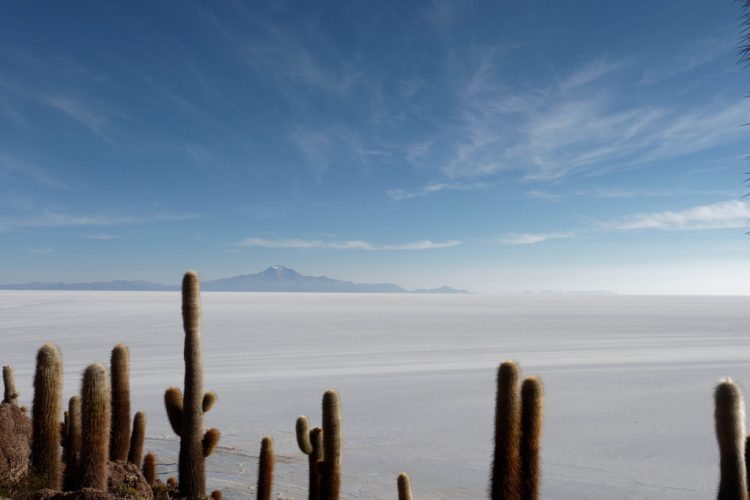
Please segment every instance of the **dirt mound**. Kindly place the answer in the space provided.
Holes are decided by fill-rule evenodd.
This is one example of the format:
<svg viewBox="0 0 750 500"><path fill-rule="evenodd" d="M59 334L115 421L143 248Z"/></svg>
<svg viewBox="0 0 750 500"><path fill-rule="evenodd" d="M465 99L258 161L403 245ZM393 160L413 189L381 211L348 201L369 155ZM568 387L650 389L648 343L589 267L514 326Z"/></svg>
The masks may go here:
<svg viewBox="0 0 750 500"><path fill-rule="evenodd" d="M28 472L30 462L32 425L29 416L21 410L18 406L10 404L0 404L0 485L8 485L16 482Z"/></svg>

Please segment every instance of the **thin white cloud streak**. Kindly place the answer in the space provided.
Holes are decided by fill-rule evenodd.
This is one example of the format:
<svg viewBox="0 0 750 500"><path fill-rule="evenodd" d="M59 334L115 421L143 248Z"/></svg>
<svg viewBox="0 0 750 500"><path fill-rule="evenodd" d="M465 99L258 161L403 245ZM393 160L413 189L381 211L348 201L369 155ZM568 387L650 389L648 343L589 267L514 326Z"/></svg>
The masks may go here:
<svg viewBox="0 0 750 500"><path fill-rule="evenodd" d="M107 226L132 225L150 223L183 221L196 219L197 215L187 214L182 215L160 214L149 216L120 216L82 215L53 212L45 212L41 214L23 217L0 217L0 231L11 231L26 228L61 227L72 226Z"/></svg>
<svg viewBox="0 0 750 500"><path fill-rule="evenodd" d="M602 223L602 227L610 229L625 230L658 230L675 231L728 229L743 228L748 226L750 217L750 206L742 201L733 200L693 207L679 211L666 211L638 214L615 221Z"/></svg>
<svg viewBox="0 0 750 500"><path fill-rule="evenodd" d="M436 193L446 191L472 191L488 189L492 184L485 182L463 183L455 182L434 182L428 184L417 190L411 191L400 189L393 189L385 191L387 196L394 200L399 201L425 196Z"/></svg>
<svg viewBox="0 0 750 500"><path fill-rule="evenodd" d="M429 240L424 240L399 244L387 245L377 245L364 241L356 240L352 240L340 242L330 242L319 240L289 239L278 239L246 238L238 243L239 246L248 247L256 247L274 249L320 249L343 250L388 251L414 251L449 248L460 245L461 241L455 240L451 240L443 242L433 242Z"/></svg>
<svg viewBox="0 0 750 500"><path fill-rule="evenodd" d="M57 179L49 173L46 169L19 159L16 157L0 150L0 177L21 176L31 179L46 186L61 189L67 187L65 183Z"/></svg>
<svg viewBox="0 0 750 500"><path fill-rule="evenodd" d="M502 243L508 245L530 245L550 240L570 238L575 235L572 233L566 233L552 232L550 233L511 233L502 239Z"/></svg>
<svg viewBox="0 0 750 500"><path fill-rule="evenodd" d="M566 191L557 192L537 189L526 191L525 195L532 199L553 202L560 202L568 199L577 198L612 199L659 198L698 196L732 196L736 191L721 190L681 189L633 190L626 190L615 188L595 188L586 190Z"/></svg>
<svg viewBox="0 0 750 500"><path fill-rule="evenodd" d="M107 116L103 113L95 109L88 104L68 96L53 95L40 98L43 102L63 113L71 119L86 128L94 134L108 142L111 142L104 132L104 128L108 120Z"/></svg>

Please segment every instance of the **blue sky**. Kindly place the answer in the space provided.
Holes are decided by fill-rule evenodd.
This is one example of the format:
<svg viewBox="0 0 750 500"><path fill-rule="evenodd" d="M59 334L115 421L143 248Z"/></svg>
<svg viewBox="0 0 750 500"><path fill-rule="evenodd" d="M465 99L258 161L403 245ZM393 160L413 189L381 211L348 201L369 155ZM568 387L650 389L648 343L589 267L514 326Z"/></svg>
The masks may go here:
<svg viewBox="0 0 750 500"><path fill-rule="evenodd" d="M448 284L481 292L603 289L625 293L750 293L749 205L741 199L750 135L749 69L737 64L740 6L734 2L679 1L467 1L412 2L3 2L0 12L0 282L141 279L173 283L190 267L207 279L257 271L279 263L306 273L363 281L392 281L411 288Z"/></svg>

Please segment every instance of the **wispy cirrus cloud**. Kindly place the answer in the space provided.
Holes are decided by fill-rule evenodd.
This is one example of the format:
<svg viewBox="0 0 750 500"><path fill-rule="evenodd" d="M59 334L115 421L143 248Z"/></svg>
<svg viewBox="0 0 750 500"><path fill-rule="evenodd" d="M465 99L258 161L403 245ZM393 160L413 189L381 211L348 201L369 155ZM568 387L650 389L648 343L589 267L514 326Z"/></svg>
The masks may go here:
<svg viewBox="0 0 750 500"><path fill-rule="evenodd" d="M466 183L452 181L448 182L435 182L429 183L418 189L412 191L400 189L395 189L387 190L386 193L391 199L398 201L424 196L445 191L468 191L483 190L488 188L492 185L487 182L472 182Z"/></svg>
<svg viewBox="0 0 750 500"><path fill-rule="evenodd" d="M199 217L193 214L160 214L144 216L114 216L83 214L73 214L48 211L39 214L11 217L0 217L0 232L29 228L59 227L74 226L84 227L89 226L107 226L130 225L163 222L171 222L191 220Z"/></svg>
<svg viewBox="0 0 750 500"><path fill-rule="evenodd" d="M530 245L550 240L570 238L575 235L572 233L551 232L547 233L511 233L502 239L502 244L513 245Z"/></svg>
<svg viewBox="0 0 750 500"><path fill-rule="evenodd" d="M595 60L550 84L519 90L504 84L499 70L501 57L491 50L474 63L473 73L456 92L457 97L455 127L442 150L430 151L418 158L422 164L435 164L443 177L458 178L509 175L531 180L552 181L571 176L591 176L677 157L739 140L744 132L740 127L750 113L750 105L743 99L704 99L668 103L658 95L643 94L634 104L626 82L634 80L626 69L632 65L623 61Z"/></svg>
<svg viewBox="0 0 750 500"><path fill-rule="evenodd" d="M732 200L706 205L697 206L677 211L664 211L631 215L614 221L600 223L602 227L607 229L628 230L658 230L675 231L725 229L743 228L748 226L750 218L750 205L742 201Z"/></svg>
<svg viewBox="0 0 750 500"><path fill-rule="evenodd" d="M359 240L352 240L336 242L332 241L297 239L278 239L246 238L238 243L239 246L248 247L255 247L275 249L329 249L333 250L400 251L414 251L449 248L460 245L462 241L452 240L441 242L435 242L428 240L395 244L387 244L381 245Z"/></svg>

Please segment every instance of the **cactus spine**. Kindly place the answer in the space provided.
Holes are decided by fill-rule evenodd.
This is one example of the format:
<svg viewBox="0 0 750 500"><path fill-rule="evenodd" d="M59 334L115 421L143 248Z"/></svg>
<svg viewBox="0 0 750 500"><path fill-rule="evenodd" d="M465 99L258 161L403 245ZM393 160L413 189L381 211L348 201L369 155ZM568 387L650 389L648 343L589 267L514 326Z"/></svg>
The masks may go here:
<svg viewBox="0 0 750 500"><path fill-rule="evenodd" d="M127 460L130 442L130 399L129 376L129 352L127 346L123 344L118 344L111 350L111 391L112 395L111 408L111 430L109 450L109 460Z"/></svg>
<svg viewBox="0 0 750 500"><path fill-rule="evenodd" d="M398 496L399 500L411 500L413 499L411 490L410 479L407 473L400 473L397 479Z"/></svg>
<svg viewBox="0 0 750 500"><path fill-rule="evenodd" d="M715 424L720 453L720 481L717 500L748 500L747 481L745 466L745 434L744 415L745 411L742 393L738 385L728 378L719 383L715 390Z"/></svg>
<svg viewBox="0 0 750 500"><path fill-rule="evenodd" d="M495 417L495 440L494 457L491 486L491 500L520 500L519 486L521 469L520 460L520 421L521 417L520 386L520 369L515 361L505 361L500 366L498 372Z"/></svg>
<svg viewBox="0 0 750 500"><path fill-rule="evenodd" d="M170 387L165 393L165 401L166 409L171 426L180 439L179 463L178 467L180 496L190 500L204 498L206 489L205 468L205 458L209 456L219 441L220 433L215 429L210 429L203 435L203 414L211 408L216 399L215 393L203 393L203 379L200 354L200 285L198 275L191 270L184 275L182 285L182 307L183 325L185 334L184 347L185 372L184 385L184 395L175 387Z"/></svg>
<svg viewBox="0 0 750 500"><path fill-rule="evenodd" d="M74 396L69 399L67 415L67 423L65 427L65 439L64 458L65 462L64 483L64 491L74 491L80 489L80 464L81 442L81 400L79 396Z"/></svg>
<svg viewBox="0 0 750 500"><path fill-rule="evenodd" d="M138 467L141 467L142 462L145 436L146 422L145 415L141 410L134 415L133 426L129 447L128 462L132 463Z"/></svg>
<svg viewBox="0 0 750 500"><path fill-rule="evenodd" d="M318 426L310 431L308 421L305 416L299 416L296 422L296 434L298 446L302 452L308 455L309 467L309 500L318 500L320 492L320 477L317 465L323 458L322 431Z"/></svg>
<svg viewBox="0 0 750 500"><path fill-rule="evenodd" d="M153 453L149 453L144 456L142 471L146 481L150 486L154 486L156 483L156 458Z"/></svg>
<svg viewBox="0 0 750 500"><path fill-rule="evenodd" d="M36 369L34 381L34 396L32 408L32 467L42 479L45 486L56 490L60 488L61 468L60 453L59 449L61 436L59 422L62 387L62 362L61 355L57 347L50 343L46 343L38 351L36 362Z"/></svg>
<svg viewBox="0 0 750 500"><path fill-rule="evenodd" d="M322 408L323 420L323 464L321 474L321 500L338 500L340 492L342 454L342 429L341 404L338 392L334 390L329 390L324 393Z"/></svg>
<svg viewBox="0 0 750 500"><path fill-rule="evenodd" d="M84 372L82 386L82 437L81 462L82 486L107 491L109 447L109 440L111 417L111 395L110 382L106 369L102 364L97 363L88 366Z"/></svg>
<svg viewBox="0 0 750 500"><path fill-rule="evenodd" d="M13 370L11 366L3 366L4 397L2 403L17 405L18 401L19 395L18 391L16 389L14 375Z"/></svg>
<svg viewBox="0 0 750 500"><path fill-rule="evenodd" d="M543 385L539 378L533 376L525 379L522 384L521 389L522 410L521 415L521 441L520 445L521 467L521 499L526 500L538 500L540 493L539 489L541 472L540 467L540 458L543 412Z"/></svg>
<svg viewBox="0 0 750 500"><path fill-rule="evenodd" d="M257 493L257 500L271 500L273 481L274 459L274 444L271 437L266 436L262 439L259 459Z"/></svg>

